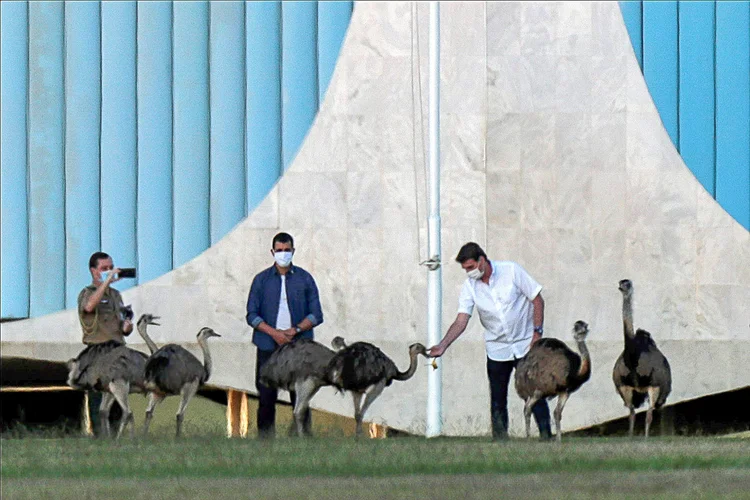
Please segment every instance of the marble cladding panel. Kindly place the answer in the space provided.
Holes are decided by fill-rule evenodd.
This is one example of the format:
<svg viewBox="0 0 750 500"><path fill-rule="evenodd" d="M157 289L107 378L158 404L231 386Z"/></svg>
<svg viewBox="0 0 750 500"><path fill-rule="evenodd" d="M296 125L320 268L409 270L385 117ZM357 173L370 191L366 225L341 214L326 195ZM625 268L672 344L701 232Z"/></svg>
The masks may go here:
<svg viewBox="0 0 750 500"><path fill-rule="evenodd" d="M412 108L414 112L410 113L404 109L400 110L398 114L377 117L376 124L377 139L379 148L378 164L381 170L389 172L401 172L405 170L411 170L414 166L424 164L424 155L419 145L422 141L422 132L420 128L420 119L417 106ZM426 127L428 116L424 115L423 120Z"/></svg>
<svg viewBox="0 0 750 500"><path fill-rule="evenodd" d="M375 56L365 56L363 60L346 60L342 62L352 66L347 72L347 78L356 81L356 85L348 85L349 89L344 112L350 115L390 115L403 113L405 103L411 103L415 93L414 90L419 77L411 72L412 60L408 57L389 57L383 60ZM359 68L373 63L374 68L368 70ZM425 100L428 95L424 94ZM366 76L360 74L365 72Z"/></svg>
<svg viewBox="0 0 750 500"><path fill-rule="evenodd" d="M621 349L623 336L622 315L622 297L617 287L619 280L610 284L602 285L591 285L591 301L588 306L588 310L582 309L582 314L588 314L588 319L583 319L589 323L592 334L592 339L605 343L612 342Z"/></svg>
<svg viewBox="0 0 750 500"><path fill-rule="evenodd" d="M441 199L442 225L447 231L456 226L484 224L486 210L485 203L485 189L486 179L484 173L470 170L463 171L455 170L449 170L441 173Z"/></svg>
<svg viewBox="0 0 750 500"><path fill-rule="evenodd" d="M531 229L553 228L557 218L556 209L556 190L558 173L553 171L522 169L521 174L521 193L535 193L528 196L522 196L523 227Z"/></svg>
<svg viewBox="0 0 750 500"><path fill-rule="evenodd" d="M735 261L735 271L736 283L750 288L750 232L733 220L734 224L732 230L732 240L736 242L735 248L736 252Z"/></svg>
<svg viewBox="0 0 750 500"><path fill-rule="evenodd" d="M592 109L592 90L594 77L591 72L591 57L576 55L562 55L555 60L556 68L554 79L549 83L554 90L555 96L555 110L562 113L590 113ZM545 82L539 81L539 88L548 88L543 86Z"/></svg>
<svg viewBox="0 0 750 500"><path fill-rule="evenodd" d="M486 2L486 48L488 57L503 55L509 55L517 57L521 55L521 37L520 35L522 2Z"/></svg>
<svg viewBox="0 0 750 500"><path fill-rule="evenodd" d="M622 174L611 172L600 172L594 171L591 175L591 197L590 201L591 215L591 225L595 228L622 228L626 222L627 193Z"/></svg>
<svg viewBox="0 0 750 500"><path fill-rule="evenodd" d="M557 118L556 114L542 113L525 113L520 116L519 132L520 148L520 165L523 174L538 171L552 170L554 165L558 160L556 146L557 128L556 124Z"/></svg>
<svg viewBox="0 0 750 500"><path fill-rule="evenodd" d="M592 279L593 260L592 255L592 243L589 231L576 229L556 229L552 231L556 242L554 258L555 266L555 282L562 283L589 284Z"/></svg>
<svg viewBox="0 0 750 500"><path fill-rule="evenodd" d="M360 171L346 173L346 204L348 211L348 223L354 227L363 228L378 226L382 223L383 203L383 188L381 180L382 173L378 170L364 172Z"/></svg>
<svg viewBox="0 0 750 500"><path fill-rule="evenodd" d="M616 59L615 55L635 60L632 45L618 4L614 2L593 2L590 4L591 12L592 56L602 56L611 60Z"/></svg>
<svg viewBox="0 0 750 500"><path fill-rule="evenodd" d="M383 247L383 228L376 228L372 230L359 228L349 227L346 233L348 252L353 255L360 255L378 252Z"/></svg>
<svg viewBox="0 0 750 500"><path fill-rule="evenodd" d="M659 312L661 321L658 332L652 332L656 339L683 340L689 340L695 338L698 327L696 314L697 300L695 286L685 285L661 285L661 295L662 295Z"/></svg>
<svg viewBox="0 0 750 500"><path fill-rule="evenodd" d="M696 189L697 207L696 205L697 217L697 226L703 228L723 228L728 231L737 223L727 213L705 189L701 184Z"/></svg>
<svg viewBox="0 0 750 500"><path fill-rule="evenodd" d="M485 146L485 168L488 173L501 172L506 170L519 171L521 164L521 125L525 116L517 113L503 113L487 123L487 136Z"/></svg>
<svg viewBox="0 0 750 500"><path fill-rule="evenodd" d="M593 56L580 62L589 66L591 99L589 107L592 113L599 114L624 112L627 107L627 64L625 55L618 56Z"/></svg>
<svg viewBox="0 0 750 500"><path fill-rule="evenodd" d="M486 84L487 76L487 61L485 57L476 57L466 58L463 54L458 54L454 57L444 56L441 62L441 81L440 98L441 115L445 113L483 115L486 107L487 88ZM429 95L423 95L423 99L429 99Z"/></svg>
<svg viewBox="0 0 750 500"><path fill-rule="evenodd" d="M487 57L487 105L489 117L496 117L508 113L523 113L528 112L532 109L531 92L531 82L521 76L525 70L521 57L512 55L502 55Z"/></svg>
<svg viewBox="0 0 750 500"><path fill-rule="evenodd" d="M739 269L748 266L748 261L741 262L736 260L738 249L733 245L728 245L725 236L728 230L721 228L706 228L697 230L697 283L708 285L718 285L741 284L747 286L748 281L738 282L737 278L746 274L746 272L741 275Z"/></svg>
<svg viewBox="0 0 750 500"><path fill-rule="evenodd" d="M593 12L590 6L580 2L560 2L556 7L557 13L556 38L555 43L558 54L566 56L591 56L593 48Z"/></svg>
<svg viewBox="0 0 750 500"><path fill-rule="evenodd" d="M521 4L519 36L520 35L521 54L525 56L543 54L555 55L557 51L556 39L559 15L559 10L554 4L543 2L527 2Z"/></svg>
<svg viewBox="0 0 750 500"><path fill-rule="evenodd" d="M627 126L626 115L623 111L614 113L608 114L595 113L591 115L590 141L591 165L595 171L614 172L622 179L625 175L625 169L627 165Z"/></svg>
<svg viewBox="0 0 750 500"><path fill-rule="evenodd" d="M371 284L360 287L350 286L346 298L346 334L344 338L351 342L355 339L362 340L375 337L380 330L384 319L384 314L382 286L375 284Z"/></svg>
<svg viewBox="0 0 750 500"><path fill-rule="evenodd" d="M555 283L557 274L556 269L558 264L555 260L558 242L555 233L551 231L540 229L535 230L525 229L521 234L520 250L517 256L508 259L516 262L523 266L535 280L545 287L550 286Z"/></svg>
<svg viewBox="0 0 750 500"><path fill-rule="evenodd" d="M441 124L443 128L441 135L441 172L454 171L485 171L485 160L484 153L485 147L486 127L485 116L477 114L441 114Z"/></svg>
<svg viewBox="0 0 750 500"><path fill-rule="evenodd" d="M591 231L592 253L592 282L598 285L611 287L615 290L620 280L626 277L626 252L627 232L619 225L613 225L612 228L598 229L605 226L597 226Z"/></svg>
<svg viewBox="0 0 750 500"><path fill-rule="evenodd" d="M505 77L517 80L516 86L520 88L529 87L531 102L531 109L521 109L520 112L554 112L561 103L559 97L558 67L561 57L554 54L542 52L538 53L531 53L523 55L521 61L521 73L505 75ZM579 81L583 78L579 75L571 75L563 78Z"/></svg>
<svg viewBox="0 0 750 500"><path fill-rule="evenodd" d="M486 204L487 210L487 221L488 227L493 229L502 228L516 228L521 227L521 210L522 204L521 199L525 194L521 192L520 171L516 170L492 172L487 174L487 183L488 187Z"/></svg>
<svg viewBox="0 0 750 500"><path fill-rule="evenodd" d="M441 2L440 7L440 31L441 53L447 55L458 55L462 58L474 57L484 59L486 55L487 30L486 13L487 6L485 2ZM445 63L441 61L441 66Z"/></svg>
<svg viewBox="0 0 750 500"><path fill-rule="evenodd" d="M368 2L364 5L355 5L355 10L348 32L346 48L346 54L358 57L365 54L374 54L380 57L393 56L409 56L411 51L411 27L414 20L414 5L410 2L390 2L386 3ZM427 21L420 18L427 13L426 6L419 6L420 21L426 31L428 25Z"/></svg>
<svg viewBox="0 0 750 500"><path fill-rule="evenodd" d="M273 187L264 199L252 212L247 218L244 225L250 228L265 229L278 227L279 221L279 196L278 187Z"/></svg>
<svg viewBox="0 0 750 500"><path fill-rule="evenodd" d="M346 189L347 181L346 177L335 174L321 173L317 174L288 171L284 176L284 181L280 187L280 196L285 199L298 201L281 206L280 221L280 227L286 227L303 224L310 227L321 227L346 229L347 225Z"/></svg>
<svg viewBox="0 0 750 500"><path fill-rule="evenodd" d="M579 167L569 166L565 163L559 166L560 170L556 176L557 181L554 193L555 210L554 227L559 228L573 228L590 227L592 216L591 210L592 188L592 172L585 164Z"/></svg>
<svg viewBox="0 0 750 500"><path fill-rule="evenodd" d="M543 289L542 294L545 301L545 336L557 338L566 342L571 343L573 339L572 334L572 327L576 321L583 320L589 323L592 332L599 326L594 322L594 312L591 307L593 291L589 283L579 283L559 281Z"/></svg>
<svg viewBox="0 0 750 500"><path fill-rule="evenodd" d="M487 240L486 247L482 247L491 259L502 260L511 260L519 258L521 251L522 242L521 235L524 231L520 226L515 228L501 227L494 225L490 225L487 232Z"/></svg>
<svg viewBox="0 0 750 500"><path fill-rule="evenodd" d="M348 171L350 160L349 145L351 141L350 136L349 116L330 113L324 114L320 111L293 163L295 172L317 172L342 173ZM271 215L278 217L275 212L268 214L264 220L274 221ZM251 218L255 218L258 208L251 214ZM278 211L278 199L273 207Z"/></svg>

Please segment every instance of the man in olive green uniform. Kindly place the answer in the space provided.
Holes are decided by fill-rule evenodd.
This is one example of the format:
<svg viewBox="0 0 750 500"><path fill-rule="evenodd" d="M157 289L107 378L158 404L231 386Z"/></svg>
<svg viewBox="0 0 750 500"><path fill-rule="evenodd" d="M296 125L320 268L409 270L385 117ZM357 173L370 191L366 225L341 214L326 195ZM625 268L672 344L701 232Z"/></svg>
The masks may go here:
<svg viewBox="0 0 750 500"><path fill-rule="evenodd" d="M104 252L96 252L90 257L89 266L92 277L92 283L84 288L78 296L78 307L79 319L83 333L83 342L87 346L78 357L79 373L85 373L86 367L97 357L117 347L125 344L125 337L133 331L132 312L125 307L120 292L109 285L119 280L119 268L114 268L112 258ZM98 392L89 392L89 412L94 433L99 432L99 407L103 396Z"/></svg>

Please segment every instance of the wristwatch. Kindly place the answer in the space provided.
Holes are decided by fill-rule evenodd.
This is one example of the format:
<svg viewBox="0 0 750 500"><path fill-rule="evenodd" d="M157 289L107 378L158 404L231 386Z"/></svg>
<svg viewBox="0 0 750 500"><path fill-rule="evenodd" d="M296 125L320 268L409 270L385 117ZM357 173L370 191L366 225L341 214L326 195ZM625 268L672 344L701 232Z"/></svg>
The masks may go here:
<svg viewBox="0 0 750 500"><path fill-rule="evenodd" d="M295 330L296 334L298 334L302 332L302 330L299 326L295 326Z"/></svg>
<svg viewBox="0 0 750 500"><path fill-rule="evenodd" d="M541 335L543 334L543 327L541 326L537 326L539 327L534 327L534 333Z"/></svg>

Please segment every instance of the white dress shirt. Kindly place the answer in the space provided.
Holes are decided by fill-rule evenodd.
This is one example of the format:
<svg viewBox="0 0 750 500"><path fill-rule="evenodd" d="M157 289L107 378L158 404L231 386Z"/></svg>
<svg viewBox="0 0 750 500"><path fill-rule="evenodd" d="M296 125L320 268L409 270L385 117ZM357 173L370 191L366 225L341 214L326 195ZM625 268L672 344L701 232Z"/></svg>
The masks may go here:
<svg viewBox="0 0 750 500"><path fill-rule="evenodd" d="M281 275L281 288L278 312L276 322L276 328L280 330L285 330L291 328L292 324L290 312L287 299L287 295L285 283L286 275Z"/></svg>
<svg viewBox="0 0 750 500"><path fill-rule="evenodd" d="M533 301L543 288L519 264L509 261L489 261L493 270L488 283L468 278L460 291L458 312L471 315L476 305L480 321L485 329L485 343L487 356L494 361L506 361L521 358L526 355L530 347L533 334Z"/></svg>

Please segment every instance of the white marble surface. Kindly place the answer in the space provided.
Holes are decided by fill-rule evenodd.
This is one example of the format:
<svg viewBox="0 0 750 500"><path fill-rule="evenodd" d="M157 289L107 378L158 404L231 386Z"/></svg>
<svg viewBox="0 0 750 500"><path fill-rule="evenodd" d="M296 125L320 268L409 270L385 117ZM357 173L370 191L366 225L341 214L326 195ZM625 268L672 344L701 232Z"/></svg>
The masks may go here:
<svg viewBox="0 0 750 500"><path fill-rule="evenodd" d="M442 4L442 175L443 331L452 323L464 274L453 259L463 242L478 241L493 259L512 259L522 264L544 287L547 333L572 344L570 329L577 318L590 322L593 376L566 406L563 429L575 429L627 415L611 383L611 369L622 348L620 278L635 281L635 325L651 331L673 366L674 388L668 404L750 384L750 367L745 356L750 344L750 235L709 196L682 162L666 134L641 75L616 2L467 2ZM183 267L123 294L138 312L161 314L163 326L150 330L157 343L177 342L195 349L195 333L208 324L224 336L212 340L215 368L211 384L254 391L254 349L244 315L251 277L272 263L269 251L273 234L283 230L294 234L297 248L295 262L313 273L319 286L325 321L315 332L324 344L337 335L376 343L403 368L409 343L426 340L426 270L417 264L427 257L425 159L427 123L428 4L358 2L326 99L294 163L255 212L218 243ZM473 319L465 335L448 351L443 364L443 431L454 436L489 433L489 402L481 326ZM2 326L2 354L63 361L80 350L80 331L74 310ZM368 411L367 419L412 432L424 432L426 367L421 366L413 380L392 384ZM351 416L351 401L326 388L312 401L313 406ZM511 432L522 432L521 403L510 388ZM130 339L136 348L144 348L135 335ZM707 366L724 366L719 376Z"/></svg>

